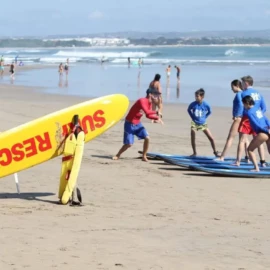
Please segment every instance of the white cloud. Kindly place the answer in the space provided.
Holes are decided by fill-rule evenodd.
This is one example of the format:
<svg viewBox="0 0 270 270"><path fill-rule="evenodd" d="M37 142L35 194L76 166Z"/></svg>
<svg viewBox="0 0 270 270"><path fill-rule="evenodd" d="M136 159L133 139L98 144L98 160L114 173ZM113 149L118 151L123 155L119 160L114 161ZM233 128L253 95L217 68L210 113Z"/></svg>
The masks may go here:
<svg viewBox="0 0 270 270"><path fill-rule="evenodd" d="M97 10L93 12L88 15L88 18L92 20L95 20L104 18L104 14L100 11Z"/></svg>

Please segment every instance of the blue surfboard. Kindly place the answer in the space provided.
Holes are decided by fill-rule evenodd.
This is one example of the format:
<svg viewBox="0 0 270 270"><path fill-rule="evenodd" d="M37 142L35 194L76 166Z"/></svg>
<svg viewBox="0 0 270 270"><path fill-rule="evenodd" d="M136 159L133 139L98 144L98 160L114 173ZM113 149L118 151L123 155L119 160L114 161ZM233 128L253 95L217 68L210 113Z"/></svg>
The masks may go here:
<svg viewBox="0 0 270 270"><path fill-rule="evenodd" d="M227 162L209 163L199 163L196 161L191 161L179 160L171 158L164 158L164 161L173 165L174 165L186 168L199 167L209 168L216 169L222 169L241 170L250 170L254 167L252 163L250 163L242 162L240 166L235 166L231 165L231 162ZM268 163L266 167L260 167L260 170L265 171L270 171L270 167Z"/></svg>
<svg viewBox="0 0 270 270"><path fill-rule="evenodd" d="M180 159L197 160L213 160L217 158L214 156L197 156L179 155L165 154L150 152L149 153L148 151L147 156L154 159L161 159L169 157L170 158ZM230 161L235 160L235 157L229 157L225 158L225 161ZM139 154L142 154L142 151L138 151ZM243 160L244 162L244 159Z"/></svg>
<svg viewBox="0 0 270 270"><path fill-rule="evenodd" d="M201 166L197 167L195 165L194 170L203 172L208 173L214 175L222 176L235 177L254 178L270 178L270 171L264 171L254 172L247 170L239 170L221 169L214 169L202 167Z"/></svg>

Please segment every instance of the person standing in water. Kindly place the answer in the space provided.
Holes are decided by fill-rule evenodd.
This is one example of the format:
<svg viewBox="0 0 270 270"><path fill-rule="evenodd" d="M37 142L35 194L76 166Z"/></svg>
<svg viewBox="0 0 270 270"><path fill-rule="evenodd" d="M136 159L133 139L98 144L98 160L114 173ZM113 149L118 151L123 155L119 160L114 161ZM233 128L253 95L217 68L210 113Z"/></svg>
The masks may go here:
<svg viewBox="0 0 270 270"><path fill-rule="evenodd" d="M166 69L167 80L169 81L170 79L171 70L171 66L169 64L168 67Z"/></svg>
<svg viewBox="0 0 270 270"><path fill-rule="evenodd" d="M176 71L177 73L176 74L178 82L180 79L180 67L175 65Z"/></svg>
<svg viewBox="0 0 270 270"><path fill-rule="evenodd" d="M13 61L12 64L10 66L10 70L11 76L10 74L11 79L14 79L15 71L15 65Z"/></svg>
<svg viewBox="0 0 270 270"><path fill-rule="evenodd" d="M63 73L63 65L64 64L60 63L58 71L59 72L59 76L62 77Z"/></svg>
<svg viewBox="0 0 270 270"><path fill-rule="evenodd" d="M158 107L158 113L162 119L162 112L163 108L162 99L162 93L160 81L161 76L160 74L156 74L153 81L149 84L149 89L153 89L157 90L160 94L160 95L157 102L153 103L153 110L156 110L156 107Z"/></svg>
<svg viewBox="0 0 270 270"><path fill-rule="evenodd" d="M4 70L4 61L1 57L0 62L0 68L1 76L3 76Z"/></svg>
<svg viewBox="0 0 270 270"><path fill-rule="evenodd" d="M67 78L69 71L69 58L67 58L64 68L66 75Z"/></svg>

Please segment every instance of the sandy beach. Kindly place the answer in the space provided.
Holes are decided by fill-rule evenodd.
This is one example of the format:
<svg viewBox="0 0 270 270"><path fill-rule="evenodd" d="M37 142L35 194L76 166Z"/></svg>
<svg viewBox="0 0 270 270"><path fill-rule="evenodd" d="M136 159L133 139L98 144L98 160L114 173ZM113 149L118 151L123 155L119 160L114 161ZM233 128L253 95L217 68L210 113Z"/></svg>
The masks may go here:
<svg viewBox="0 0 270 270"><path fill-rule="evenodd" d="M0 248L1 252L0 269L6 270L37 269L101 269L169 270L167 269L229 270L270 269L269 216L270 188L268 179L221 178L188 171L157 161L142 162L137 152L142 149L142 142L136 141L134 147L128 150L119 161L110 160L122 144L123 122L121 121L106 133L86 145L84 156L78 183L83 195L83 207L77 207L56 205L61 162L60 157L19 173L22 194L17 196L13 175L1 179L0 208L1 225ZM85 100L87 98L44 94L37 89L8 85L0 85L0 108L1 130L3 131L49 113ZM143 122L149 131L151 138L150 151L166 153L191 154L189 134L190 120L186 111L186 105L178 105L168 104L164 109L164 117L165 125L153 124L144 117ZM216 139L218 150L222 150L231 121L231 109L213 107L213 115L208 119L209 127ZM198 154L213 155L209 143L202 133L197 133ZM236 140L230 152L230 156L235 154Z"/></svg>

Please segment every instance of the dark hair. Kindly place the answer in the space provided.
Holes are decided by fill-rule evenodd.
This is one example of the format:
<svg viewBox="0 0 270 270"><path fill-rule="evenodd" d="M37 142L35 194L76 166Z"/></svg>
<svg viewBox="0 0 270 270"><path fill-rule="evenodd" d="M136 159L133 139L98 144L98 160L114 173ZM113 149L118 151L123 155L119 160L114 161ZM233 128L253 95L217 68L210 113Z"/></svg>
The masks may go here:
<svg viewBox="0 0 270 270"><path fill-rule="evenodd" d="M204 96L205 94L205 90L202 88L201 88L199 89L195 92L196 97L197 96L205 97Z"/></svg>
<svg viewBox="0 0 270 270"><path fill-rule="evenodd" d="M159 81L161 77L161 75L160 74L156 74L154 78L154 81Z"/></svg>
<svg viewBox="0 0 270 270"><path fill-rule="evenodd" d="M242 85L240 80L236 79L237 80L233 80L231 83L231 86L234 86L239 88L242 89Z"/></svg>
<svg viewBox="0 0 270 270"><path fill-rule="evenodd" d="M244 104L252 106L256 104L255 103L252 97L248 95L249 96L245 96L242 100L242 101Z"/></svg>
<svg viewBox="0 0 270 270"><path fill-rule="evenodd" d="M253 86L253 78L252 77L248 75L249 76L245 76L241 78L241 80L251 86Z"/></svg>

